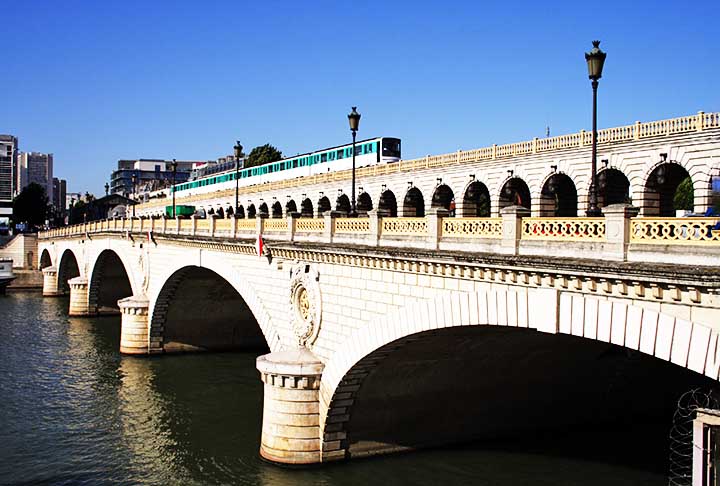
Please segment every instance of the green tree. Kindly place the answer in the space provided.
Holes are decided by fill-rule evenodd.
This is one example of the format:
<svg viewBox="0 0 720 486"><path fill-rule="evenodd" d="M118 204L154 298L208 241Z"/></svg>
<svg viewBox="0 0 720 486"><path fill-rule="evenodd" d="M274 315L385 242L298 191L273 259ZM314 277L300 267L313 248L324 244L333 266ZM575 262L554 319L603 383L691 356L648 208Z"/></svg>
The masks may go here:
<svg viewBox="0 0 720 486"><path fill-rule="evenodd" d="M687 210L692 211L694 208L694 191L692 181L690 177L687 177L679 184L674 195L673 202L675 210Z"/></svg>
<svg viewBox="0 0 720 486"><path fill-rule="evenodd" d="M245 167L252 167L276 161L281 160L283 156L281 151L280 151L275 147L269 144L267 144L253 148L245 161Z"/></svg>
<svg viewBox="0 0 720 486"><path fill-rule="evenodd" d="M26 223L31 226L43 226L48 216L48 198L43 187L35 183L29 183L13 201L13 221L16 223Z"/></svg>

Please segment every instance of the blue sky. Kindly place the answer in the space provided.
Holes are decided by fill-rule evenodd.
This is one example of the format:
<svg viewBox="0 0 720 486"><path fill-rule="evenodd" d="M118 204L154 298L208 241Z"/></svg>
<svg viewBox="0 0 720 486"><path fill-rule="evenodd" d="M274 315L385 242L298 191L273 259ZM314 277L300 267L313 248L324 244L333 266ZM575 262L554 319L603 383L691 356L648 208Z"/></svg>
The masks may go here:
<svg viewBox="0 0 720 486"><path fill-rule="evenodd" d="M591 91L583 55L596 37L608 55L599 92L599 126L604 127L720 109L717 20L720 16L720 1L491 2L475 1L416 2L234 1L69 1L0 0L2 58L0 132L18 135L22 150L55 153L55 175L68 179L69 190L99 193L120 158L212 159L230 152L236 138L248 149L269 142L289 155L350 141L346 115L354 104L363 116L358 137L395 136L402 138L405 158L543 137L549 124L552 136L591 127Z"/></svg>

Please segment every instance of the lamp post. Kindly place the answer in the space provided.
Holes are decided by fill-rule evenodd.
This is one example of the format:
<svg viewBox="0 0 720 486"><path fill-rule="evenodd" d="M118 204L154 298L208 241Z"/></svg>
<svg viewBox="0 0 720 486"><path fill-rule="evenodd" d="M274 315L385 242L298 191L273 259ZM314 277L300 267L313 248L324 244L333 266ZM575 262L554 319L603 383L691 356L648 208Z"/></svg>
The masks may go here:
<svg viewBox="0 0 720 486"><path fill-rule="evenodd" d="M597 188L597 95L598 81L601 77L604 63L607 54L599 49L600 40L593 40L593 48L589 53L585 53L585 57L587 62L589 79L592 81L593 99L592 120L592 144L591 167L591 180L588 209L585 214L589 217L598 217L602 215L602 210L598 207Z"/></svg>
<svg viewBox="0 0 720 486"><path fill-rule="evenodd" d="M352 112L348 115L348 119L353 138L352 153L352 181L351 204L351 210L349 216L352 217L357 217L356 206L356 199L355 195L356 191L355 185L356 185L355 150L356 138L356 133L358 129L361 116L356 110L357 107L352 107Z"/></svg>
<svg viewBox="0 0 720 486"><path fill-rule="evenodd" d="M175 158L171 163L172 175L172 186L171 190L172 194L172 217L174 220L176 216L175 199L175 189L176 177L177 163Z"/></svg>
<svg viewBox="0 0 720 486"><path fill-rule="evenodd" d="M137 174L133 174L131 178L132 184L133 203L132 210L132 217L135 218L136 193Z"/></svg>
<svg viewBox="0 0 720 486"><path fill-rule="evenodd" d="M235 194L235 205L233 211L234 217L237 218L238 206L239 182L239 177L240 159L242 156L242 151L243 147L238 140L234 146L235 166L235 179L236 183Z"/></svg>

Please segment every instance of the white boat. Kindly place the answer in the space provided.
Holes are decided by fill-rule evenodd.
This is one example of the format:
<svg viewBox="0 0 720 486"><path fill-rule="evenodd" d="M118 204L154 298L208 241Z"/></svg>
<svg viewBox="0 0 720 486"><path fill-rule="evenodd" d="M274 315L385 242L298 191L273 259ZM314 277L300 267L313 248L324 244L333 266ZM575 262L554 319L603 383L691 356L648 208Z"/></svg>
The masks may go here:
<svg viewBox="0 0 720 486"><path fill-rule="evenodd" d="M8 285L12 282L15 278L13 271L13 260L5 258L0 258L0 294L4 294Z"/></svg>

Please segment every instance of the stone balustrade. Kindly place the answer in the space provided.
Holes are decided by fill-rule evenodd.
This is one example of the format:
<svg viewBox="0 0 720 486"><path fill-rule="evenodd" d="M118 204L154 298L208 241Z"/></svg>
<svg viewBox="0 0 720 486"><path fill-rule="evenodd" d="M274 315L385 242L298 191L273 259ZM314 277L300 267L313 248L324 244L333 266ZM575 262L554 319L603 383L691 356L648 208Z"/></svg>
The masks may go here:
<svg viewBox="0 0 720 486"><path fill-rule="evenodd" d="M107 232L144 233L156 236L188 236L230 239L249 239L261 234L265 240L364 245L526 255L562 256L566 257L714 265L720 264L720 230L715 229L720 218L637 218L637 212L627 205L615 205L604 208L605 216L597 218L532 218L524 208L512 207L503 209L501 218L463 218L449 217L444 209L434 210L425 218L382 217L374 210L365 218L348 218L343 213L327 212L323 218L302 218L297 214L281 219L256 218L248 219L204 219L196 218L169 220L118 219L94 222L50 230L39 234L42 239L74 237Z"/></svg>

